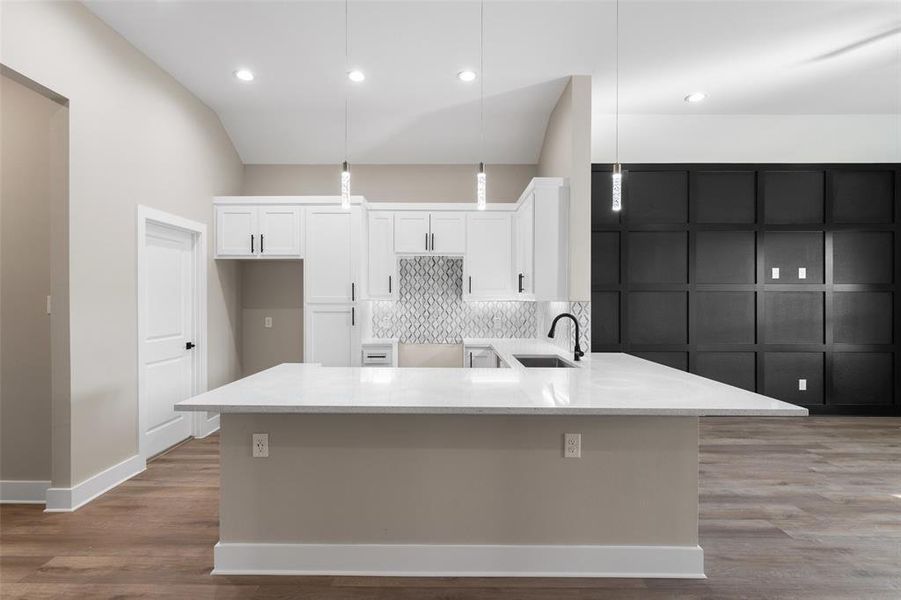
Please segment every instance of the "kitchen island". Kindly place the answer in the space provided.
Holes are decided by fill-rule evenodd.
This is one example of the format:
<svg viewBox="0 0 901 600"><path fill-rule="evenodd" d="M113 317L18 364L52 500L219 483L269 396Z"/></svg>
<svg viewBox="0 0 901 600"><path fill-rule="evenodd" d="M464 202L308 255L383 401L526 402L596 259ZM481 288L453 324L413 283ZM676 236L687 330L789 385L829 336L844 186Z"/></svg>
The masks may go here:
<svg viewBox="0 0 901 600"><path fill-rule="evenodd" d="M284 364L182 402L177 410L221 412L220 540L215 549L214 574L313 574L451 576L703 577L703 552L698 543L698 417L703 416L804 416L805 409L624 354L592 354L572 368L525 368L516 356L554 355L572 361L558 346L538 340L485 340L509 368L475 369L329 368L307 364ZM268 433L268 458L253 458L252 438L255 433ZM565 457L564 434L580 434L580 443L577 457Z"/></svg>

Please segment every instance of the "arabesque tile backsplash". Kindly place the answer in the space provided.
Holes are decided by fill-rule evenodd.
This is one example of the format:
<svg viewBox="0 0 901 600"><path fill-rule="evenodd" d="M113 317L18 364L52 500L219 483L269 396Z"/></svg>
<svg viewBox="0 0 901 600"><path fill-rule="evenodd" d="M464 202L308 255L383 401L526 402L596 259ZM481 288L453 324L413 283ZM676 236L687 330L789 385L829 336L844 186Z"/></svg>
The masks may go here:
<svg viewBox="0 0 901 600"><path fill-rule="evenodd" d="M458 344L465 338L530 338L546 335L549 319L559 312L571 311L579 318L583 348L587 353L590 336L590 302L576 303L519 302L513 301L463 302L463 258L436 256L417 256L399 259L399 284L397 301L374 301L372 307L372 336L380 338L398 338L401 343L418 344ZM569 334L558 337L571 347L572 328L568 328Z"/></svg>

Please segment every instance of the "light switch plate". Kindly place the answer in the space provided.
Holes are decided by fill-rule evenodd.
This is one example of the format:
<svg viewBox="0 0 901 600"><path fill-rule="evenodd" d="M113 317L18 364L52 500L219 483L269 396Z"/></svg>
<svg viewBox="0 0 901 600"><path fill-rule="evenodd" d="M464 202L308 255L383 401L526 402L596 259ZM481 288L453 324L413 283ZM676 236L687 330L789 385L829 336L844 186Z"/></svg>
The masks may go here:
<svg viewBox="0 0 901 600"><path fill-rule="evenodd" d="M807 380L805 379L798 379L798 387L799 391L807 391Z"/></svg>
<svg viewBox="0 0 901 600"><path fill-rule="evenodd" d="M581 433L564 433L564 458L581 458Z"/></svg>
<svg viewBox="0 0 901 600"><path fill-rule="evenodd" d="M773 267L771 271L771 278L774 279L779 279L780 277L780 269L777 267Z"/></svg>
<svg viewBox="0 0 901 600"><path fill-rule="evenodd" d="M798 279L802 280L806 279L807 275L807 272L805 267L799 267L798 270Z"/></svg>
<svg viewBox="0 0 901 600"><path fill-rule="evenodd" d="M268 316L264 318L264 327L267 328L272 328L272 326L273 322L272 317Z"/></svg>

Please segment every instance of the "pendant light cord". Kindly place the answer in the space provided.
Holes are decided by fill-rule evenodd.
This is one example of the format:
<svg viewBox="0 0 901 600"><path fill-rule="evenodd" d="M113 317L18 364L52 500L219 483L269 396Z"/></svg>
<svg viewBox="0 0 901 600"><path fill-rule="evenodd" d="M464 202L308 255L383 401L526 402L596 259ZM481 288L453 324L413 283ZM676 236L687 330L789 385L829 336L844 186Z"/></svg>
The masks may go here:
<svg viewBox="0 0 901 600"><path fill-rule="evenodd" d="M480 43L479 47L480 59L479 69L480 97L480 147L479 151L480 157L480 162L484 163L485 154L484 133L484 0L480 1Z"/></svg>
<svg viewBox="0 0 901 600"><path fill-rule="evenodd" d="M348 108L349 86L345 79L344 84L345 93L344 94L344 162L347 163L348 153ZM345 73L344 77L348 77L349 63L349 37L348 16L349 12L348 5L348 0L345 0L344 28L345 38Z"/></svg>
<svg viewBox="0 0 901 600"><path fill-rule="evenodd" d="M615 163L619 165L619 105L620 47L620 16L619 11L620 1L616 0L615 11L615 22L616 26L615 41Z"/></svg>

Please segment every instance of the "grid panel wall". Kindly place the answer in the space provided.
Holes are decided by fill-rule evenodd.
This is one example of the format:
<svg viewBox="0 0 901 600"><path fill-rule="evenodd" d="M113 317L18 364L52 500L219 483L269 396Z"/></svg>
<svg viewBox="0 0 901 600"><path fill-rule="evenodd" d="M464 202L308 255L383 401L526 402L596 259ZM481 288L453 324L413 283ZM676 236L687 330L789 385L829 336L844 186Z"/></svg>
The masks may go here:
<svg viewBox="0 0 901 600"><path fill-rule="evenodd" d="M808 407L815 413L858 414L901 414L901 373L898 344L901 339L901 300L897 288L901 263L898 216L901 211L901 164L636 164L623 166L623 210L612 212L610 165L593 165L592 192L592 351L621 351Z"/></svg>

